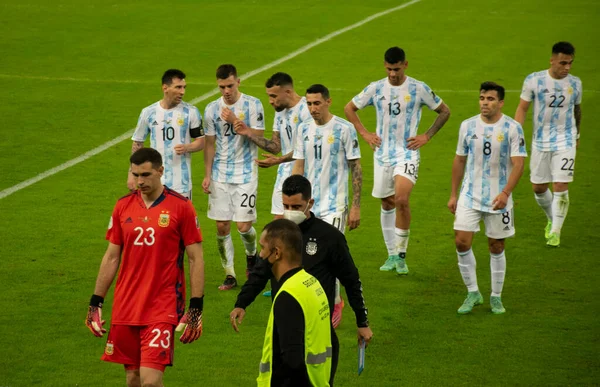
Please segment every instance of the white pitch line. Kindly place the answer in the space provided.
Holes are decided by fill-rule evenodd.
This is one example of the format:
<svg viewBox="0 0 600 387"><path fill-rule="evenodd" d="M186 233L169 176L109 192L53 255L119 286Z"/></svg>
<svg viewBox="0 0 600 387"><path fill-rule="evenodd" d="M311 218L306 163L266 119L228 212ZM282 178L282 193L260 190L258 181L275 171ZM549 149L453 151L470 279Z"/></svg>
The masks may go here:
<svg viewBox="0 0 600 387"><path fill-rule="evenodd" d="M372 15L358 22L329 34L312 42L289 54L277 60L242 75L240 78L244 80L289 60L307 51L312 48L328 41L337 36L361 26L375 19L417 3L422 0L414 0ZM37 176L17 184L0 192L0 200L41 180L60 172L68 168L86 160L97 154L126 139L131 136L132 128L125 133L77 157L62 164L37 175ZM195 104L219 93L218 87L192 100L189 102Z"/></svg>

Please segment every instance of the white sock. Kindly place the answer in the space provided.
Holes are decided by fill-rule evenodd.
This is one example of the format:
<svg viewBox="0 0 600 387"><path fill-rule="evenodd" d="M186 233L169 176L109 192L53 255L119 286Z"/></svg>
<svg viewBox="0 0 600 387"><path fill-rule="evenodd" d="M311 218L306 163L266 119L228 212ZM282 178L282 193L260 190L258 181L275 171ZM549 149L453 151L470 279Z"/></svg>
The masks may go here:
<svg viewBox="0 0 600 387"><path fill-rule="evenodd" d="M465 285L467 286L468 292L474 292L478 291L478 288L476 272L476 263L475 256L470 248L467 252L457 252L459 269Z"/></svg>
<svg viewBox="0 0 600 387"><path fill-rule="evenodd" d="M552 221L552 209L553 195L552 193L548 188L544 193L540 194L535 193L535 199L540 207L541 207L547 216L548 220Z"/></svg>
<svg viewBox="0 0 600 387"><path fill-rule="evenodd" d="M244 245L246 251L246 255L247 255L251 256L256 254L256 232L253 226L248 231L243 233L239 232Z"/></svg>
<svg viewBox="0 0 600 387"><path fill-rule="evenodd" d="M387 210L381 209L380 218L382 231L385 244L388 252L388 256L395 255L398 253L397 248L397 240L395 230L396 209Z"/></svg>
<svg viewBox="0 0 600 387"><path fill-rule="evenodd" d="M506 269L506 261L505 252L503 251L499 254L490 253L491 283L492 291L491 295L499 297L501 294L503 287Z"/></svg>
<svg viewBox="0 0 600 387"><path fill-rule="evenodd" d="M340 283L339 279L336 279L335 295L335 299L334 303L337 304L341 303L340 287Z"/></svg>
<svg viewBox="0 0 600 387"><path fill-rule="evenodd" d="M229 235L223 236L217 236L217 241L219 254L221 259L222 267L226 270L227 275L231 275L235 277L234 264L234 248L230 233Z"/></svg>
<svg viewBox="0 0 600 387"><path fill-rule="evenodd" d="M409 230L399 229L400 228L395 228L395 232L397 239L397 249L399 257L405 260L408 243L410 231Z"/></svg>
<svg viewBox="0 0 600 387"><path fill-rule="evenodd" d="M569 201L568 190L563 192L555 192L554 197L552 203L552 233L560 234L562 227L568 211L569 205Z"/></svg>

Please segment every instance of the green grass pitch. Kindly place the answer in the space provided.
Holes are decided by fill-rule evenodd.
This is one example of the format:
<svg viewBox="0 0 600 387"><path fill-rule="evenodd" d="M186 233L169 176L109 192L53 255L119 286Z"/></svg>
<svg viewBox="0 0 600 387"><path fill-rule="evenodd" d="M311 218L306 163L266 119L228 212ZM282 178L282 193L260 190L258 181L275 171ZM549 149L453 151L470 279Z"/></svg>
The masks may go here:
<svg viewBox="0 0 600 387"><path fill-rule="evenodd" d="M407 50L408 74L427 83L449 106L453 115L438 135L422 151L421 171L411 199L412 220L408 259L410 274L403 278L377 270L387 256L379 225L379 202L370 196L372 181L372 151L362 142L364 181L360 228L346 234L360 272L375 338L367 350L365 373L356 377L356 337L353 312L347 306L340 329L341 356L336 379L338 386L497 385L596 385L600 379L599 267L596 237L600 227L598 197L600 135L597 130L599 93L597 28L600 6L596 0L488 0L422 0L332 38L291 59L242 82L241 91L262 98L269 129L274 115L264 92L264 82L274 71L290 72L301 95L308 85L321 82L331 88L334 113L343 117L343 106L369 82L385 77L382 52L396 44ZM54 1L27 0L0 2L0 112L4 123L0 128L0 191L66 162L134 128L141 109L161 98L160 76L166 68L180 68L187 73L187 102L215 88L214 71L220 63L234 63L243 75L338 30L402 3L397 1L238 1ZM126 140L89 159L0 200L0 386L107 386L124 385L123 367L99 361L106 340L92 337L83 322L105 244L104 235L115 200L124 194L131 141ZM528 180L529 166L514 194L517 236L507 241L507 274L502 297L508 313L498 316L489 313L489 258L485 236L478 233L474 244L480 287L487 301L468 316L455 314L466 293L456 263L451 216L446 207L459 122L478 113L478 85L491 79L507 87L504 113L513 117L525 75L548 67L552 43L570 40L578 50L572 72L583 80L581 145L578 151L575 182L570 187L571 205L558 250L546 248L543 236L544 218L534 199ZM216 248L214 223L206 218L207 200L200 187L203 176L202 154L193 156L194 199L205 239L206 289L203 337L191 345L176 345L175 366L164 373L166 386L249 386L255 383L270 302L262 296L252 305L238 335L230 327L228 317L238 291L218 292L217 287L224 278ZM270 220L270 202L275 170L260 170L257 231ZM243 245L234 231L238 277L243 278ZM375 112L369 108L359 113L367 127L374 130ZM420 133L432 123L435 114L424 111ZM113 293L108 295L104 315L109 318ZM531 111L525 129L530 152ZM202 111L213 97L197 104Z"/></svg>

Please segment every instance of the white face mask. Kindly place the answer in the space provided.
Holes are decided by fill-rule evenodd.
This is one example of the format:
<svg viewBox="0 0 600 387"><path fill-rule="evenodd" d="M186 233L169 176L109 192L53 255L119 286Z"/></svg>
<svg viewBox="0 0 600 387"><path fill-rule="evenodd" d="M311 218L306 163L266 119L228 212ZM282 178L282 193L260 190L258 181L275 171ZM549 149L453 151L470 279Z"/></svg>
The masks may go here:
<svg viewBox="0 0 600 387"><path fill-rule="evenodd" d="M283 217L297 224L299 224L306 220L307 216L306 217L305 212L308 208L309 204L308 202L307 205L304 211L296 210L284 210L284 212Z"/></svg>

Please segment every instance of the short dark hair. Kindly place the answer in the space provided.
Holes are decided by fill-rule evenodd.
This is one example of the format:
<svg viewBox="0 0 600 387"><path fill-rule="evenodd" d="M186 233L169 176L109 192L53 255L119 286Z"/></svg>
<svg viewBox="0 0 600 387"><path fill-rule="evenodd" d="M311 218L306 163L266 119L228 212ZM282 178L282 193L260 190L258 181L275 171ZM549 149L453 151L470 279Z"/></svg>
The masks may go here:
<svg viewBox="0 0 600 387"><path fill-rule="evenodd" d="M289 74L281 72L278 72L274 74L266 81L265 86L266 88L270 88L276 86L293 86L293 80L291 76Z"/></svg>
<svg viewBox="0 0 600 387"><path fill-rule="evenodd" d="M498 97L500 101L504 101L505 91L504 87L494 82L488 81L481 83L480 90L480 92L485 91L489 91L493 90L497 91Z"/></svg>
<svg viewBox="0 0 600 387"><path fill-rule="evenodd" d="M264 227L263 231L266 232L265 237L269 242L271 244L273 240L277 240L283 243L290 254L293 263L302 264L302 251L303 243L301 230L297 224L287 219L278 219L269 223Z"/></svg>
<svg viewBox="0 0 600 387"><path fill-rule="evenodd" d="M561 53L567 55L574 56L575 54L575 50L574 46L570 43L565 41L560 41L553 45L552 50L552 54L557 54Z"/></svg>
<svg viewBox="0 0 600 387"><path fill-rule="evenodd" d="M310 181L302 175L295 174L288 177L284 182L282 186L282 193L287 196L293 196L300 193L302 195L302 199L307 201L311 199L311 191L312 189Z"/></svg>
<svg viewBox="0 0 600 387"><path fill-rule="evenodd" d="M223 64L218 67L216 71L216 78L219 79L226 79L230 77L232 74L236 79L237 77L237 70L235 66L231 64Z"/></svg>
<svg viewBox="0 0 600 387"><path fill-rule="evenodd" d="M306 94L321 94L325 100L329 99L330 95L329 91L327 87L321 84L313 84L306 90Z"/></svg>
<svg viewBox="0 0 600 387"><path fill-rule="evenodd" d="M139 149L132 154L129 159L131 164L140 165L146 162L151 162L153 169L159 169L162 165L162 157L160 153L156 150L148 147L143 148Z"/></svg>
<svg viewBox="0 0 600 387"><path fill-rule="evenodd" d="M169 69L167 70L166 70L162 77L162 84L165 85L171 85L173 81L174 78L178 78L182 80L185 79L186 76L184 72L180 70L176 69Z"/></svg>
<svg viewBox="0 0 600 387"><path fill-rule="evenodd" d="M405 51L401 48L396 46L388 49L385 53L384 58L385 62L392 64L400 62L404 62L406 58Z"/></svg>

